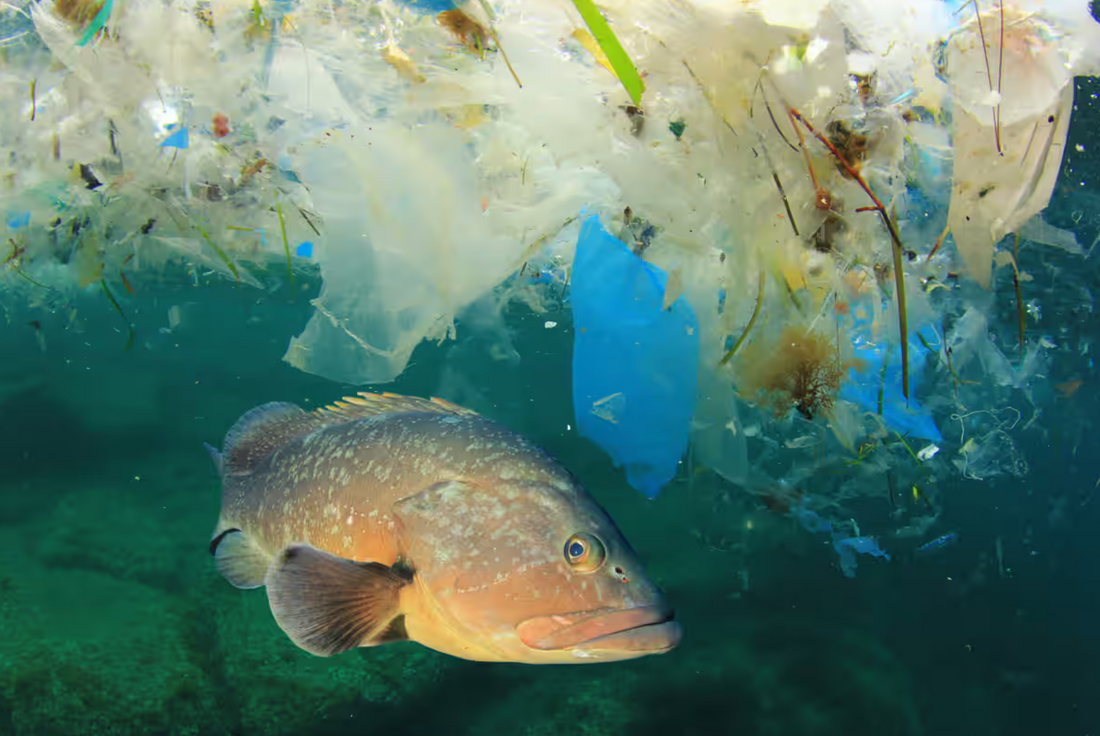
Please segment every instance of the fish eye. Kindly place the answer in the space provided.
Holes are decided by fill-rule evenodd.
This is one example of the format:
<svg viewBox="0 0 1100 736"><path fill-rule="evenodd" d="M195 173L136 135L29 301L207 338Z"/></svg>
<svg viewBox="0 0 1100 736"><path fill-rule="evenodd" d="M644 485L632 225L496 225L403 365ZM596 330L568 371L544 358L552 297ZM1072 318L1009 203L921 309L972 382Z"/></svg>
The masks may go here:
<svg viewBox="0 0 1100 736"><path fill-rule="evenodd" d="M574 570L581 573L588 573L596 571L604 564L606 557L606 550L602 542L595 536L585 533L577 533L570 537L564 545L564 552L566 559Z"/></svg>

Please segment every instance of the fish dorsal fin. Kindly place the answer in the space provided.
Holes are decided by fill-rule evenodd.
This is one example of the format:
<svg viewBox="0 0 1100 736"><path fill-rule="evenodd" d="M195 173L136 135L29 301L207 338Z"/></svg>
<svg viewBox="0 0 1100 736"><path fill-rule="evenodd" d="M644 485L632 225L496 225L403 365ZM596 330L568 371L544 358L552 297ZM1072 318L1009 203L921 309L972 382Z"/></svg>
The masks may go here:
<svg viewBox="0 0 1100 736"><path fill-rule="evenodd" d="M259 406L245 413L228 432L225 439L222 457L222 469L225 474L246 474L251 472L258 463L284 444L294 438L312 431L323 424L315 414L305 412L295 404L283 402L271 402Z"/></svg>
<svg viewBox="0 0 1100 736"><path fill-rule="evenodd" d="M374 645L396 640L404 634L399 602L401 588L409 583L409 579L394 569L379 563L358 563L303 544L294 544L285 548L271 565L265 580L270 606L277 623L298 646L318 656L331 656L359 646Z"/></svg>
<svg viewBox="0 0 1100 736"><path fill-rule="evenodd" d="M347 419L357 419L386 414L426 413L459 416L477 416L476 412L466 409L440 398L425 399L390 393L374 394L361 392L356 396L349 396L315 411L314 414L331 419L334 415Z"/></svg>

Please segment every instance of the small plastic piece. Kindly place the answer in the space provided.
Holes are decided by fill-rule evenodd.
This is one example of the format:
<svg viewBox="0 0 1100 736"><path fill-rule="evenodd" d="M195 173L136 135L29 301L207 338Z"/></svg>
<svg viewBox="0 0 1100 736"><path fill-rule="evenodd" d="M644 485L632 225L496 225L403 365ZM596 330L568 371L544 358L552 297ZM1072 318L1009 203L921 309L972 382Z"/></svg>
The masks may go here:
<svg viewBox="0 0 1100 736"><path fill-rule="evenodd" d="M900 346L893 344L887 357L885 345L871 342L864 337L870 330L870 324L857 321L853 342L858 356L863 362L862 370L850 369L848 379L842 385L839 394L841 399L854 403L864 411L879 413L881 388L881 416L888 428L901 434L942 443L942 436L931 416L914 397L919 385L929 351L924 345L939 341L935 333L928 325L909 334L910 397L908 402L902 393L902 367ZM882 369L886 359L885 376Z"/></svg>
<svg viewBox="0 0 1100 736"><path fill-rule="evenodd" d="M189 132L186 126L172 126L168 129L172 132L160 145L163 147L168 147L180 149L187 149L189 146Z"/></svg>
<svg viewBox="0 0 1100 736"><path fill-rule="evenodd" d="M833 546L839 557L839 563L844 576L854 578L857 567L857 554L865 554L890 560L890 555L882 549L873 537L865 536L846 536L829 522L803 503L792 509L792 514L806 530L812 533L828 533L832 536Z"/></svg>
<svg viewBox="0 0 1100 736"><path fill-rule="evenodd" d="M857 537L837 538L834 532L834 548L838 554L841 568L846 577L854 577L857 566L856 554L866 554L890 560L889 554L882 550L875 539L863 536Z"/></svg>
<svg viewBox="0 0 1100 736"><path fill-rule="evenodd" d="M456 6L452 0L396 0L398 5L420 12L428 14L436 14L455 9Z"/></svg>
<svg viewBox="0 0 1100 736"><path fill-rule="evenodd" d="M662 486L675 476L678 464L686 448L696 393L699 351L697 316L685 299L679 298L666 310L661 310L668 274L642 259L604 229L596 215L585 219L578 241L570 286L574 316L573 397L579 433L600 445L625 472L631 485L649 498L655 498Z"/></svg>

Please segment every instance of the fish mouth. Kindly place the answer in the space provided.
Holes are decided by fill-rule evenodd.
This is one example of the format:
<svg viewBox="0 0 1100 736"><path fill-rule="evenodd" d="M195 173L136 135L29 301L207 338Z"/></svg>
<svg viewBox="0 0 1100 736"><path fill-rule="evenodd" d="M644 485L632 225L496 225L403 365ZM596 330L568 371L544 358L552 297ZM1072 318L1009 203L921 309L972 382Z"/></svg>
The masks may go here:
<svg viewBox="0 0 1100 736"><path fill-rule="evenodd" d="M639 656L667 652L679 643L681 636L681 625L674 620L674 612L666 606L654 605L620 609L598 609L584 612L534 617L521 622L515 627L519 638L526 646L543 651L557 650L612 651Z"/></svg>

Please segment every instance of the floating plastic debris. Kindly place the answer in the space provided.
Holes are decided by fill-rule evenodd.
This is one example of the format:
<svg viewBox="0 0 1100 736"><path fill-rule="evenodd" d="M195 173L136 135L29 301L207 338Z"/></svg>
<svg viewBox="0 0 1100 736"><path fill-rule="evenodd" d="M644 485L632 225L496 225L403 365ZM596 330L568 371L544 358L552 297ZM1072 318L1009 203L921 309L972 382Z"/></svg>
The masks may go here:
<svg viewBox="0 0 1100 736"><path fill-rule="evenodd" d="M958 537L956 533L952 532L943 535L921 545L914 550L914 553L919 556L927 555L938 551L953 544L957 541ZM998 548L1000 545L998 538Z"/></svg>
<svg viewBox="0 0 1100 736"><path fill-rule="evenodd" d="M596 216L589 216L582 225L571 277L572 306L574 317L573 398L579 433L600 445L625 472L630 484L652 499L676 473L678 464L687 447L698 372L698 322L686 300L679 299L666 310L662 308L668 274L638 257L622 242L607 233Z"/></svg>
<svg viewBox="0 0 1100 736"><path fill-rule="evenodd" d="M304 372L352 384L384 384L401 376L421 342L450 340L467 329L495 360L514 366L522 357L502 321L506 305L527 309L546 330L572 323L576 424L622 466L634 487L651 497L676 474L683 456L741 486L790 477L840 529L857 497L923 516L896 522L923 531L941 511L937 481L1027 473L1024 431L1047 431L1045 404L1069 395L1071 382L1089 380L1080 340L1050 328L1069 301L1093 311L1091 290L1070 277L1089 252L1079 217L1047 212L1074 113L1072 79L1100 72L1100 28L1083 1L1019 0L954 7L940 1L794 0L566 3L427 0L354 3L272 0L255 3L133 2L71 3L19 1L0 6L0 308L46 312L85 292L129 323L133 298L154 297L169 273L200 289L219 279L269 292L288 284L293 299L312 312L299 335L286 334L285 361ZM321 285L306 303L293 288L303 270ZM871 555L860 541L837 548Z"/></svg>

